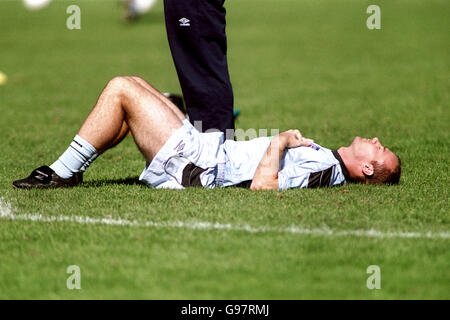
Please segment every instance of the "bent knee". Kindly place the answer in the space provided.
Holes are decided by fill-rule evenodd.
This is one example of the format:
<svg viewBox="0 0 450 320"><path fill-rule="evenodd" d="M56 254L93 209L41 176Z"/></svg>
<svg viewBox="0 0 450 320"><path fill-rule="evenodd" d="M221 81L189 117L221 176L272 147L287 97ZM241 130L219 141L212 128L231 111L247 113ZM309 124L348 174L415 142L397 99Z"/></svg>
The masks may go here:
<svg viewBox="0 0 450 320"><path fill-rule="evenodd" d="M109 81L107 85L109 87L121 87L125 84L131 80L126 77L128 76L116 76Z"/></svg>
<svg viewBox="0 0 450 320"><path fill-rule="evenodd" d="M128 76L116 76L109 81L107 85L108 90L112 91L116 93L122 93L126 92L134 85L134 81Z"/></svg>

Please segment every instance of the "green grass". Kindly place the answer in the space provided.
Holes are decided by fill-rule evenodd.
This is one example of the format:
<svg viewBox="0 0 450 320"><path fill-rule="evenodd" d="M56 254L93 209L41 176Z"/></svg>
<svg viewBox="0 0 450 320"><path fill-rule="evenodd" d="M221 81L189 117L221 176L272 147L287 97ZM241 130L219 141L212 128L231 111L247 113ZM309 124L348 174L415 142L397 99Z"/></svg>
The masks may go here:
<svg viewBox="0 0 450 320"><path fill-rule="evenodd" d="M369 31L365 26L367 1L227 0L229 61L237 108L241 109L238 128L299 128L303 134L331 149L348 144L354 135L375 136L400 155L404 164L401 185L394 187L350 185L331 189L258 192L233 188L212 190L192 189L180 191L152 190L138 184L128 185L126 179L137 177L144 167L144 161L130 138L97 160L86 173L84 186L69 190L20 191L12 188L11 181L27 174L38 165L52 163L68 145L107 81L115 75L135 74L144 77L163 91L180 92L166 39L161 0L155 9L137 23L127 24L119 20L119 9L115 1L77 1L82 11L82 30L70 31L65 28L66 8L73 1L56 1L46 10L35 12L24 11L19 1L0 1L0 69L10 77L0 89L0 197L11 204L16 213L121 218L132 220L161 222L182 221L186 222L205 221L237 225L314 228L341 230L374 229L384 232L450 232L449 195L449 75L450 50L448 39L450 5L448 1L377 1L382 13L382 30ZM418 239L318 236L270 232L250 233L239 231L111 226L0 220L0 299L82 298L303 299L450 299L450 239ZM82 291L66 289L66 267L73 264L81 266ZM368 290L366 268L374 264L381 267L381 290Z"/></svg>

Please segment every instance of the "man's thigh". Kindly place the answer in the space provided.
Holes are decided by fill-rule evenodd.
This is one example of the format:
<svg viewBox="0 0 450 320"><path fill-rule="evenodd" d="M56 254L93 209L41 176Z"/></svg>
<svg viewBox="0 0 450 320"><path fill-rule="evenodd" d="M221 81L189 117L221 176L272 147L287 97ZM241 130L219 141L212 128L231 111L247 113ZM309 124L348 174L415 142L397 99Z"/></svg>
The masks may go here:
<svg viewBox="0 0 450 320"><path fill-rule="evenodd" d="M151 161L176 130L182 126L182 122L166 103L165 97L161 98L155 95L132 79L130 79L124 91L122 100L124 108L126 112L126 121L132 132L135 142L147 161Z"/></svg>

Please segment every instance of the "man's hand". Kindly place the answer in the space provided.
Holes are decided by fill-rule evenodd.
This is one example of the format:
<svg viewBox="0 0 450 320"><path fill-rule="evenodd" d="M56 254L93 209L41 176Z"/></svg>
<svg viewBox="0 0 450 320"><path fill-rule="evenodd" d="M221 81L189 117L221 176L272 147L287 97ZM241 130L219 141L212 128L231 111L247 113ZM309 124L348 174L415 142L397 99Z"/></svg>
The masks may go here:
<svg viewBox="0 0 450 320"><path fill-rule="evenodd" d="M250 189L253 190L261 190L278 189L278 173L282 156L285 149L288 148L293 148L303 146L310 146L313 141L314 140L303 138L299 130L288 130L274 137L273 138L263 158L260 162L254 176Z"/></svg>
<svg viewBox="0 0 450 320"><path fill-rule="evenodd" d="M295 129L292 129L279 134L280 139L285 139L286 144L285 144L287 148L293 148L303 146L309 146L313 143L312 139L303 138L299 130Z"/></svg>

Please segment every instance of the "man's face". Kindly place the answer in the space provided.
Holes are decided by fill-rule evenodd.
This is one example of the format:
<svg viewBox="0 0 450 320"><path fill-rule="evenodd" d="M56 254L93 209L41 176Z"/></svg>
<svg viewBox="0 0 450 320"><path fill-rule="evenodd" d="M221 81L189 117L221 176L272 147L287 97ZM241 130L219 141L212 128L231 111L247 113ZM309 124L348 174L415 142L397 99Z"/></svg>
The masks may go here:
<svg viewBox="0 0 450 320"><path fill-rule="evenodd" d="M397 165L398 160L394 153L390 150L381 144L377 137L370 139L363 138L356 136L349 147L351 149L355 159L364 163L371 163L372 161L376 161L385 165L389 170L393 170Z"/></svg>

